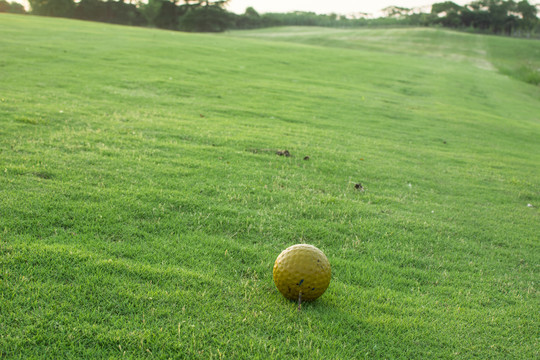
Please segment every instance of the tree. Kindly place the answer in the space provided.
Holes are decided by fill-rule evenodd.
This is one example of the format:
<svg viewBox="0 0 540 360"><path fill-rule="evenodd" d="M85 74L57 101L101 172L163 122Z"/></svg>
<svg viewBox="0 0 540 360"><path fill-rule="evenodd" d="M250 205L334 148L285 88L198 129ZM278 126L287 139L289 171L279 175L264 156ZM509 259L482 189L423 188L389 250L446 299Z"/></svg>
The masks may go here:
<svg viewBox="0 0 540 360"><path fill-rule="evenodd" d="M222 32L229 28L233 25L233 20L231 14L218 5L208 5L208 1L205 5L197 8L191 9L184 15L180 18L180 28L181 30L197 32Z"/></svg>
<svg viewBox="0 0 540 360"><path fill-rule="evenodd" d="M74 11L73 16L78 19L97 21L105 21L106 15L105 3L99 0L81 0L77 5Z"/></svg>
<svg viewBox="0 0 540 360"><path fill-rule="evenodd" d="M517 10L521 15L521 19L519 20L519 24L521 28L529 33L538 25L539 21L537 14L537 10L536 6L528 3L528 1L520 1L517 5Z"/></svg>
<svg viewBox="0 0 540 360"><path fill-rule="evenodd" d="M33 14L46 16L65 17L69 17L72 15L75 5L73 0L28 0Z"/></svg>
<svg viewBox="0 0 540 360"><path fill-rule="evenodd" d="M380 10L387 16L385 17L391 18L402 19L409 15L413 12L412 9L402 7L394 6L390 6Z"/></svg>
<svg viewBox="0 0 540 360"><path fill-rule="evenodd" d="M446 1L448 2L436 3L432 5L431 13L437 16L434 21L435 23L440 24L446 27L451 27L455 28L459 27L463 25L461 15L463 8L455 3L450 1Z"/></svg>
<svg viewBox="0 0 540 360"><path fill-rule="evenodd" d="M10 5L7 1L3 0L0 0L0 12L6 13L10 12Z"/></svg>
<svg viewBox="0 0 540 360"><path fill-rule="evenodd" d="M235 22L236 28L243 29L249 29L261 27L262 22L261 17L253 7L248 7L242 15L237 16Z"/></svg>
<svg viewBox="0 0 540 360"><path fill-rule="evenodd" d="M162 0L148 0L148 2L142 2L142 1L138 3L138 7L144 17L149 25L155 25L155 20L157 17L161 9L162 4Z"/></svg>
<svg viewBox="0 0 540 360"><path fill-rule="evenodd" d="M110 0L106 2L98 0L82 0L77 4L73 14L73 18L119 24L132 25L146 25L147 21L135 5L125 3L121 1L114 1Z"/></svg>
<svg viewBox="0 0 540 360"><path fill-rule="evenodd" d="M447 2L437 3L433 4L432 7L431 12L434 14L438 14L445 13L447 14L452 12L457 13L461 11L462 7L459 5L455 3L450 1L445 1Z"/></svg>
<svg viewBox="0 0 540 360"><path fill-rule="evenodd" d="M223 8L229 1L230 0L217 0L213 1L205 0L183 0L186 6L196 8L204 6L215 6Z"/></svg>
<svg viewBox="0 0 540 360"><path fill-rule="evenodd" d="M22 14L26 14L26 11L23 5L17 2L14 1L10 3L10 13Z"/></svg>
<svg viewBox="0 0 540 360"><path fill-rule="evenodd" d="M490 28L492 32L496 33L500 33L511 34L513 29L517 23L518 18L514 15L517 9L515 1L492 0L488 0L483 3L487 5L490 16L490 20L491 24Z"/></svg>
<svg viewBox="0 0 540 360"><path fill-rule="evenodd" d="M0 0L0 12L10 13L25 14L26 12L23 5L19 3L15 2L8 2L4 0Z"/></svg>
<svg viewBox="0 0 540 360"><path fill-rule="evenodd" d="M244 15L248 17L255 18L260 18L260 16L256 10L252 7L247 7L249 8L246 8Z"/></svg>
<svg viewBox="0 0 540 360"><path fill-rule="evenodd" d="M162 0L158 0L161 4L157 13L154 19L153 24L158 27L163 29L178 30L180 13L179 12L179 7L174 3L170 1Z"/></svg>

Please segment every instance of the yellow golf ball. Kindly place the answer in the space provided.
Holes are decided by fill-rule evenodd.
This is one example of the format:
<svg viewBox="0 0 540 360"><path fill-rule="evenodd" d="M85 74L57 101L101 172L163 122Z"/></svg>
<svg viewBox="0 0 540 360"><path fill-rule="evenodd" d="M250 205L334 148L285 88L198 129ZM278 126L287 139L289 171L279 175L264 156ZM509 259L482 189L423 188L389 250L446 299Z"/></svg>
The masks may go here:
<svg viewBox="0 0 540 360"><path fill-rule="evenodd" d="M331 277L331 267L329 261L322 251L314 246L305 244L298 244L285 249L276 259L273 269L273 276L274 282L277 288L287 299L298 300L301 292L301 299L307 301L314 300L320 296L325 292L329 285Z"/></svg>

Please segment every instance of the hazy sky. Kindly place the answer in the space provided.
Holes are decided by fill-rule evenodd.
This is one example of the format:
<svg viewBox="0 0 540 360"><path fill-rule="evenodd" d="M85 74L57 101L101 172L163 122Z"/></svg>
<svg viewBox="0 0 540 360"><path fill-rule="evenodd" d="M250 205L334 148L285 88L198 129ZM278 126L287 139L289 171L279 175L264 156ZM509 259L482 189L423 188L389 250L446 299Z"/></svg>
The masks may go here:
<svg viewBox="0 0 540 360"><path fill-rule="evenodd" d="M298 10L301 11L309 11L317 13L327 13L348 14L360 12L374 14L383 8L393 5L408 8L419 7L438 2L442 2L445 0L381 0L377 1L367 0L231 0L227 7L228 10L237 13L243 13L247 7L253 7L258 13L271 12L286 12ZM463 5L471 2L473 0L459 1L454 1L455 3Z"/></svg>

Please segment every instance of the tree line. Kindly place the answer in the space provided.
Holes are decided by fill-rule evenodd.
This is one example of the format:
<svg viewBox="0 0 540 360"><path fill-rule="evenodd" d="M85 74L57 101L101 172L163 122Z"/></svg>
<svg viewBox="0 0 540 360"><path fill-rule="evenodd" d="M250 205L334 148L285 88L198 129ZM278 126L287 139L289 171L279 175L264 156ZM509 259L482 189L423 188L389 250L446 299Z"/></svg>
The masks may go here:
<svg viewBox="0 0 540 360"><path fill-rule="evenodd" d="M538 11L537 6L525 1L480 0L462 6L450 1L432 4L430 13L417 12L411 9L396 7L389 7L385 9L387 17L393 17L407 24L425 26L440 26L458 29L468 29L481 32L509 35L518 35L540 33L540 24L537 15Z"/></svg>
<svg viewBox="0 0 540 360"><path fill-rule="evenodd" d="M271 13L259 14L251 6L241 15L226 11L225 6L228 0L211 1L207 0L147 0L146 2L128 3L123 0L78 0L29 0L32 14L45 16L66 17L79 19L137 26L148 26L172 30L207 32L219 32L231 29L251 29L276 26L315 26L338 27L389 26L438 26L480 32L520 36L540 35L540 23L538 17L538 8L527 1L479 0L462 6L450 1L433 4L429 13L415 9L393 6L383 9L384 16L373 19L364 14L353 16L343 16L336 14L318 14L310 12ZM0 0L0 12L25 13L24 8L19 3Z"/></svg>

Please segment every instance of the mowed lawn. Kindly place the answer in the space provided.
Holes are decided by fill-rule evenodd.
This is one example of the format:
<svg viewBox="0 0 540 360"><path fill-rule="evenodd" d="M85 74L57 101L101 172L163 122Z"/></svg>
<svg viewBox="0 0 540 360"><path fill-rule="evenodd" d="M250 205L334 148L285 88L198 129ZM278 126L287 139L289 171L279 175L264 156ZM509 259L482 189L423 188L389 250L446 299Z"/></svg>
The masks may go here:
<svg viewBox="0 0 540 360"><path fill-rule="evenodd" d="M359 29L283 28L212 35L190 34L59 19L1 14L0 25L0 358L316 359L487 359L533 359L539 357L540 310L538 292L540 253L540 87L531 82L539 68L540 41L465 34L437 29ZM332 284L320 299L303 305L301 311L277 291L272 280L272 264L283 249L297 243L311 243L324 251L332 265ZM288 150L292 157L277 156L277 150Z"/></svg>

